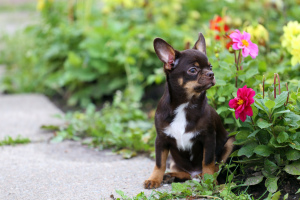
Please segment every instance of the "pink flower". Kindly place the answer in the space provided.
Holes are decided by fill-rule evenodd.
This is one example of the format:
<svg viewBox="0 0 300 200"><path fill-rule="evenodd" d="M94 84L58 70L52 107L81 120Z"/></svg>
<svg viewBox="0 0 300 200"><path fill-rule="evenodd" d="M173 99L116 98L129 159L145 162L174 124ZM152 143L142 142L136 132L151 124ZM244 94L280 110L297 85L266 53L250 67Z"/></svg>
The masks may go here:
<svg viewBox="0 0 300 200"><path fill-rule="evenodd" d="M246 119L246 116L253 116L253 112L251 106L254 102L254 101L253 97L255 96L255 92L253 89L249 88L248 89L246 85L242 88L239 88L237 92L237 97L229 101L229 107L235 109L235 113L236 119L240 118L243 123Z"/></svg>
<svg viewBox="0 0 300 200"><path fill-rule="evenodd" d="M258 47L256 44L252 43L250 39L251 35L248 33L244 31L242 35L239 30L234 30L236 31L232 33L228 36L232 39L233 43L232 47L235 51L236 50L242 49L242 55L243 57L247 57L249 55L254 59L258 54Z"/></svg>

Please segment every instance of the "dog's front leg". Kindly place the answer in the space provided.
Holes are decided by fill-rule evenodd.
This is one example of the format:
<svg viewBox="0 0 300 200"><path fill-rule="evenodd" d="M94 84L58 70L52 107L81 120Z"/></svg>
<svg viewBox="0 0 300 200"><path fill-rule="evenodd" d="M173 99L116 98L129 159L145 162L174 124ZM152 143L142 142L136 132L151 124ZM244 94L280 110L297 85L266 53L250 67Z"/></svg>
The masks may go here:
<svg viewBox="0 0 300 200"><path fill-rule="evenodd" d="M144 182L144 186L146 189L157 188L159 187L163 179L164 174L166 169L166 161L169 153L169 149L163 148L163 146L158 144L160 142L156 141L156 146L155 150L156 156L156 164L152 173L150 177Z"/></svg>
<svg viewBox="0 0 300 200"><path fill-rule="evenodd" d="M216 170L215 161L215 154L216 142L213 136L207 136L210 137L206 139L203 150L203 154L202 169L202 173L203 175L207 173L213 175Z"/></svg>

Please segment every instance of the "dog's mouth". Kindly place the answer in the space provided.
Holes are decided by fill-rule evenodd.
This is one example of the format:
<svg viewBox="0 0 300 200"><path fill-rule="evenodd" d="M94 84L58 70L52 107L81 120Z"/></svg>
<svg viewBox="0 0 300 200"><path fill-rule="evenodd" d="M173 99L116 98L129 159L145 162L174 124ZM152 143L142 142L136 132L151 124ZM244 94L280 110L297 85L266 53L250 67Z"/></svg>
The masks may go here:
<svg viewBox="0 0 300 200"><path fill-rule="evenodd" d="M197 92L201 92L210 88L216 84L216 80L214 79L212 80L208 83L207 84L195 87L194 88L195 91Z"/></svg>

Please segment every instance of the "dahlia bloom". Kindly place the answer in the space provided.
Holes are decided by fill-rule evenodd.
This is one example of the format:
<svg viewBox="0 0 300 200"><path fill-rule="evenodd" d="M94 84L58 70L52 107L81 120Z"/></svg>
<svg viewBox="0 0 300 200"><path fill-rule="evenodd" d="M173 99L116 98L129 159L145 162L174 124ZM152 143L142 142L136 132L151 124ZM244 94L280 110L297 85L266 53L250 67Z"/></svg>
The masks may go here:
<svg viewBox="0 0 300 200"><path fill-rule="evenodd" d="M295 66L298 62L300 65L300 33L299 36L294 38L293 41L292 45L291 46L291 51L292 57L291 62L292 66Z"/></svg>
<svg viewBox="0 0 300 200"><path fill-rule="evenodd" d="M211 30L215 30L219 32L223 31L227 32L229 30L229 26L226 24L225 23L224 19L222 17L218 16L217 16L212 20L210 20L210 28Z"/></svg>
<svg viewBox="0 0 300 200"><path fill-rule="evenodd" d="M254 102L255 91L253 89L249 88L248 89L246 85L242 88L239 88L237 92L237 97L234 98L229 101L229 107L235 109L235 113L236 119L240 118L243 123L246 119L246 116L253 116L253 112L252 109L251 104L255 103Z"/></svg>
<svg viewBox="0 0 300 200"><path fill-rule="evenodd" d="M238 50L242 49L242 55L243 57L247 57L249 55L254 59L258 54L258 47L256 44L252 43L250 39L251 35L248 33L244 31L242 35L239 30L234 30L236 31L232 33L228 36L232 39L233 43L232 47L234 50Z"/></svg>
<svg viewBox="0 0 300 200"><path fill-rule="evenodd" d="M283 31L284 33L282 37L282 46L284 47L290 52L292 49L293 40L298 36L300 35L300 23L296 21L290 21L287 25L283 27Z"/></svg>

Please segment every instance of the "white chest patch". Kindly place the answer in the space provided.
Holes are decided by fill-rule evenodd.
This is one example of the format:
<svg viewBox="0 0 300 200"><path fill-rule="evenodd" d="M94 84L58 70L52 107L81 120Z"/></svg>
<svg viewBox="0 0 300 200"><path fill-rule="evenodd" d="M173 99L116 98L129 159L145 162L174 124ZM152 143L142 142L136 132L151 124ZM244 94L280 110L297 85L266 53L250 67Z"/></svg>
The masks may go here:
<svg viewBox="0 0 300 200"><path fill-rule="evenodd" d="M180 106L176 108L175 113L175 117L172 122L169 126L165 128L164 133L167 135L176 139L177 147L178 149L185 150L191 150L193 144L190 140L194 137L194 133L192 132L185 132L186 125L187 125L185 108L188 106L188 103L184 103L186 104L181 104Z"/></svg>

